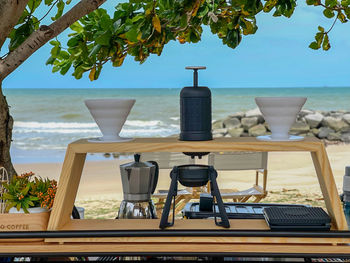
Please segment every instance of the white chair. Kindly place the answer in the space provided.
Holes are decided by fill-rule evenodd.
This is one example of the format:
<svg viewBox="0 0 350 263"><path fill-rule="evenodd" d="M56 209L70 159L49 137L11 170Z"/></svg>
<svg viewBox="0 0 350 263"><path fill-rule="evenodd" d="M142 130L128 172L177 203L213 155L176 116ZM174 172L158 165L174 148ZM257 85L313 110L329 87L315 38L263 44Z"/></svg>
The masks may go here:
<svg viewBox="0 0 350 263"><path fill-rule="evenodd" d="M169 169L169 176L170 174L170 170L175 166L183 165L188 164L194 164L194 160L189 156L185 155L182 153L157 152L146 152L144 153L140 153L141 157L140 156L140 161L147 161L151 160L157 162L160 170L163 169ZM175 201L177 205L175 209L176 214L180 212L189 200L193 198L193 195L198 191L193 188L187 188L185 189L179 189ZM158 199L155 204L158 217L160 217L164 204L168 194L168 190L159 190L153 194L152 197Z"/></svg>
<svg viewBox="0 0 350 263"><path fill-rule="evenodd" d="M213 166L218 172L221 171L254 170L256 171L255 184L250 188L245 190L239 191L230 190L224 189L220 189L221 195L223 199L231 199L235 202L244 202L248 201L252 197L256 198L252 202L258 202L266 196L268 192L266 191L267 179L267 166L268 152L232 152L230 153L210 153L208 159L208 164ZM259 178L262 174L263 177L262 182L262 186L259 185Z"/></svg>

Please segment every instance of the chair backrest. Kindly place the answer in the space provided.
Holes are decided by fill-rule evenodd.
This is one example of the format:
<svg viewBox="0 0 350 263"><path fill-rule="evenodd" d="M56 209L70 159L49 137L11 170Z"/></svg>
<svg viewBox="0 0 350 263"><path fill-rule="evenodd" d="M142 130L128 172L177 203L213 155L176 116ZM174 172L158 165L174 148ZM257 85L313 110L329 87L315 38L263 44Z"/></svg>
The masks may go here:
<svg viewBox="0 0 350 263"><path fill-rule="evenodd" d="M231 152L229 153L210 153L208 157L208 164L213 166L217 170L248 170L267 169L267 165L268 153L266 152Z"/></svg>
<svg viewBox="0 0 350 263"><path fill-rule="evenodd" d="M183 165L188 164L194 164L194 159L193 159L189 156L182 154L184 153L170 152L147 152L143 153L140 153L141 156L140 161L156 161L158 164L160 169L171 169L175 166Z"/></svg>

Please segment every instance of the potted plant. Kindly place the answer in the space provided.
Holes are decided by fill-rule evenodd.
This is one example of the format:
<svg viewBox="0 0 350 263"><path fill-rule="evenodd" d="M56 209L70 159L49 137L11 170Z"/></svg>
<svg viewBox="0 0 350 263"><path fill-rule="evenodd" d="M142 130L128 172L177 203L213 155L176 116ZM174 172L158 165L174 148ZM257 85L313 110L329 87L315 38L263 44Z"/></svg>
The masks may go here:
<svg viewBox="0 0 350 263"><path fill-rule="evenodd" d="M8 191L3 194L3 198L6 203L6 212L13 213L36 213L45 212L49 211L52 207L57 188L57 184L56 180L44 179L40 177L33 176L36 175L32 172L28 172L30 173L25 173L18 176L13 176L9 183L3 183L3 187Z"/></svg>

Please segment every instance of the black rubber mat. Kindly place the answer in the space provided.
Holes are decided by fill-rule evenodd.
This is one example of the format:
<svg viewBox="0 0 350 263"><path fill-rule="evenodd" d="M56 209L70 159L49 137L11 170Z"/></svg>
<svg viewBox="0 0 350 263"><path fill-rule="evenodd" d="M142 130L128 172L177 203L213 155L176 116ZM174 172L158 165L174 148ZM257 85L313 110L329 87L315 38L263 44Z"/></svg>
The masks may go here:
<svg viewBox="0 0 350 263"><path fill-rule="evenodd" d="M274 228L283 229L298 229L303 228L307 229L309 227L313 229L317 228L324 229L329 229L331 220L327 213L321 208L317 207L268 207L263 209L264 216L271 229L276 229Z"/></svg>

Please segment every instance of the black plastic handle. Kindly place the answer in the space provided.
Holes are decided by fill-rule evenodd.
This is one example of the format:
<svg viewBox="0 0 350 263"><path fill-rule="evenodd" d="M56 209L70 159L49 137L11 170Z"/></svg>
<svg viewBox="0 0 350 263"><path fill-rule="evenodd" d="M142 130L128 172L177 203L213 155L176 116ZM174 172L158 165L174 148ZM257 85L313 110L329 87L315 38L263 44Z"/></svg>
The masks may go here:
<svg viewBox="0 0 350 263"><path fill-rule="evenodd" d="M171 172L170 174L171 180L171 182L166 201L162 212L159 228L163 229L167 227L171 226L174 224L175 212L175 197L177 194L177 188L178 172L178 168L175 166ZM173 218L171 223L168 222L168 219L170 211L172 199L174 196L173 213Z"/></svg>
<svg viewBox="0 0 350 263"><path fill-rule="evenodd" d="M153 194L154 193L157 186L159 175L159 166L157 162L155 161L148 161L148 162L153 164L153 166L154 164L156 168L155 173L153 184L152 191L151 189L151 194Z"/></svg>
<svg viewBox="0 0 350 263"><path fill-rule="evenodd" d="M204 66L188 66L186 67L185 68L185 69L192 70L194 70L193 79L193 85L194 87L198 87L198 70L206 69L206 67Z"/></svg>

